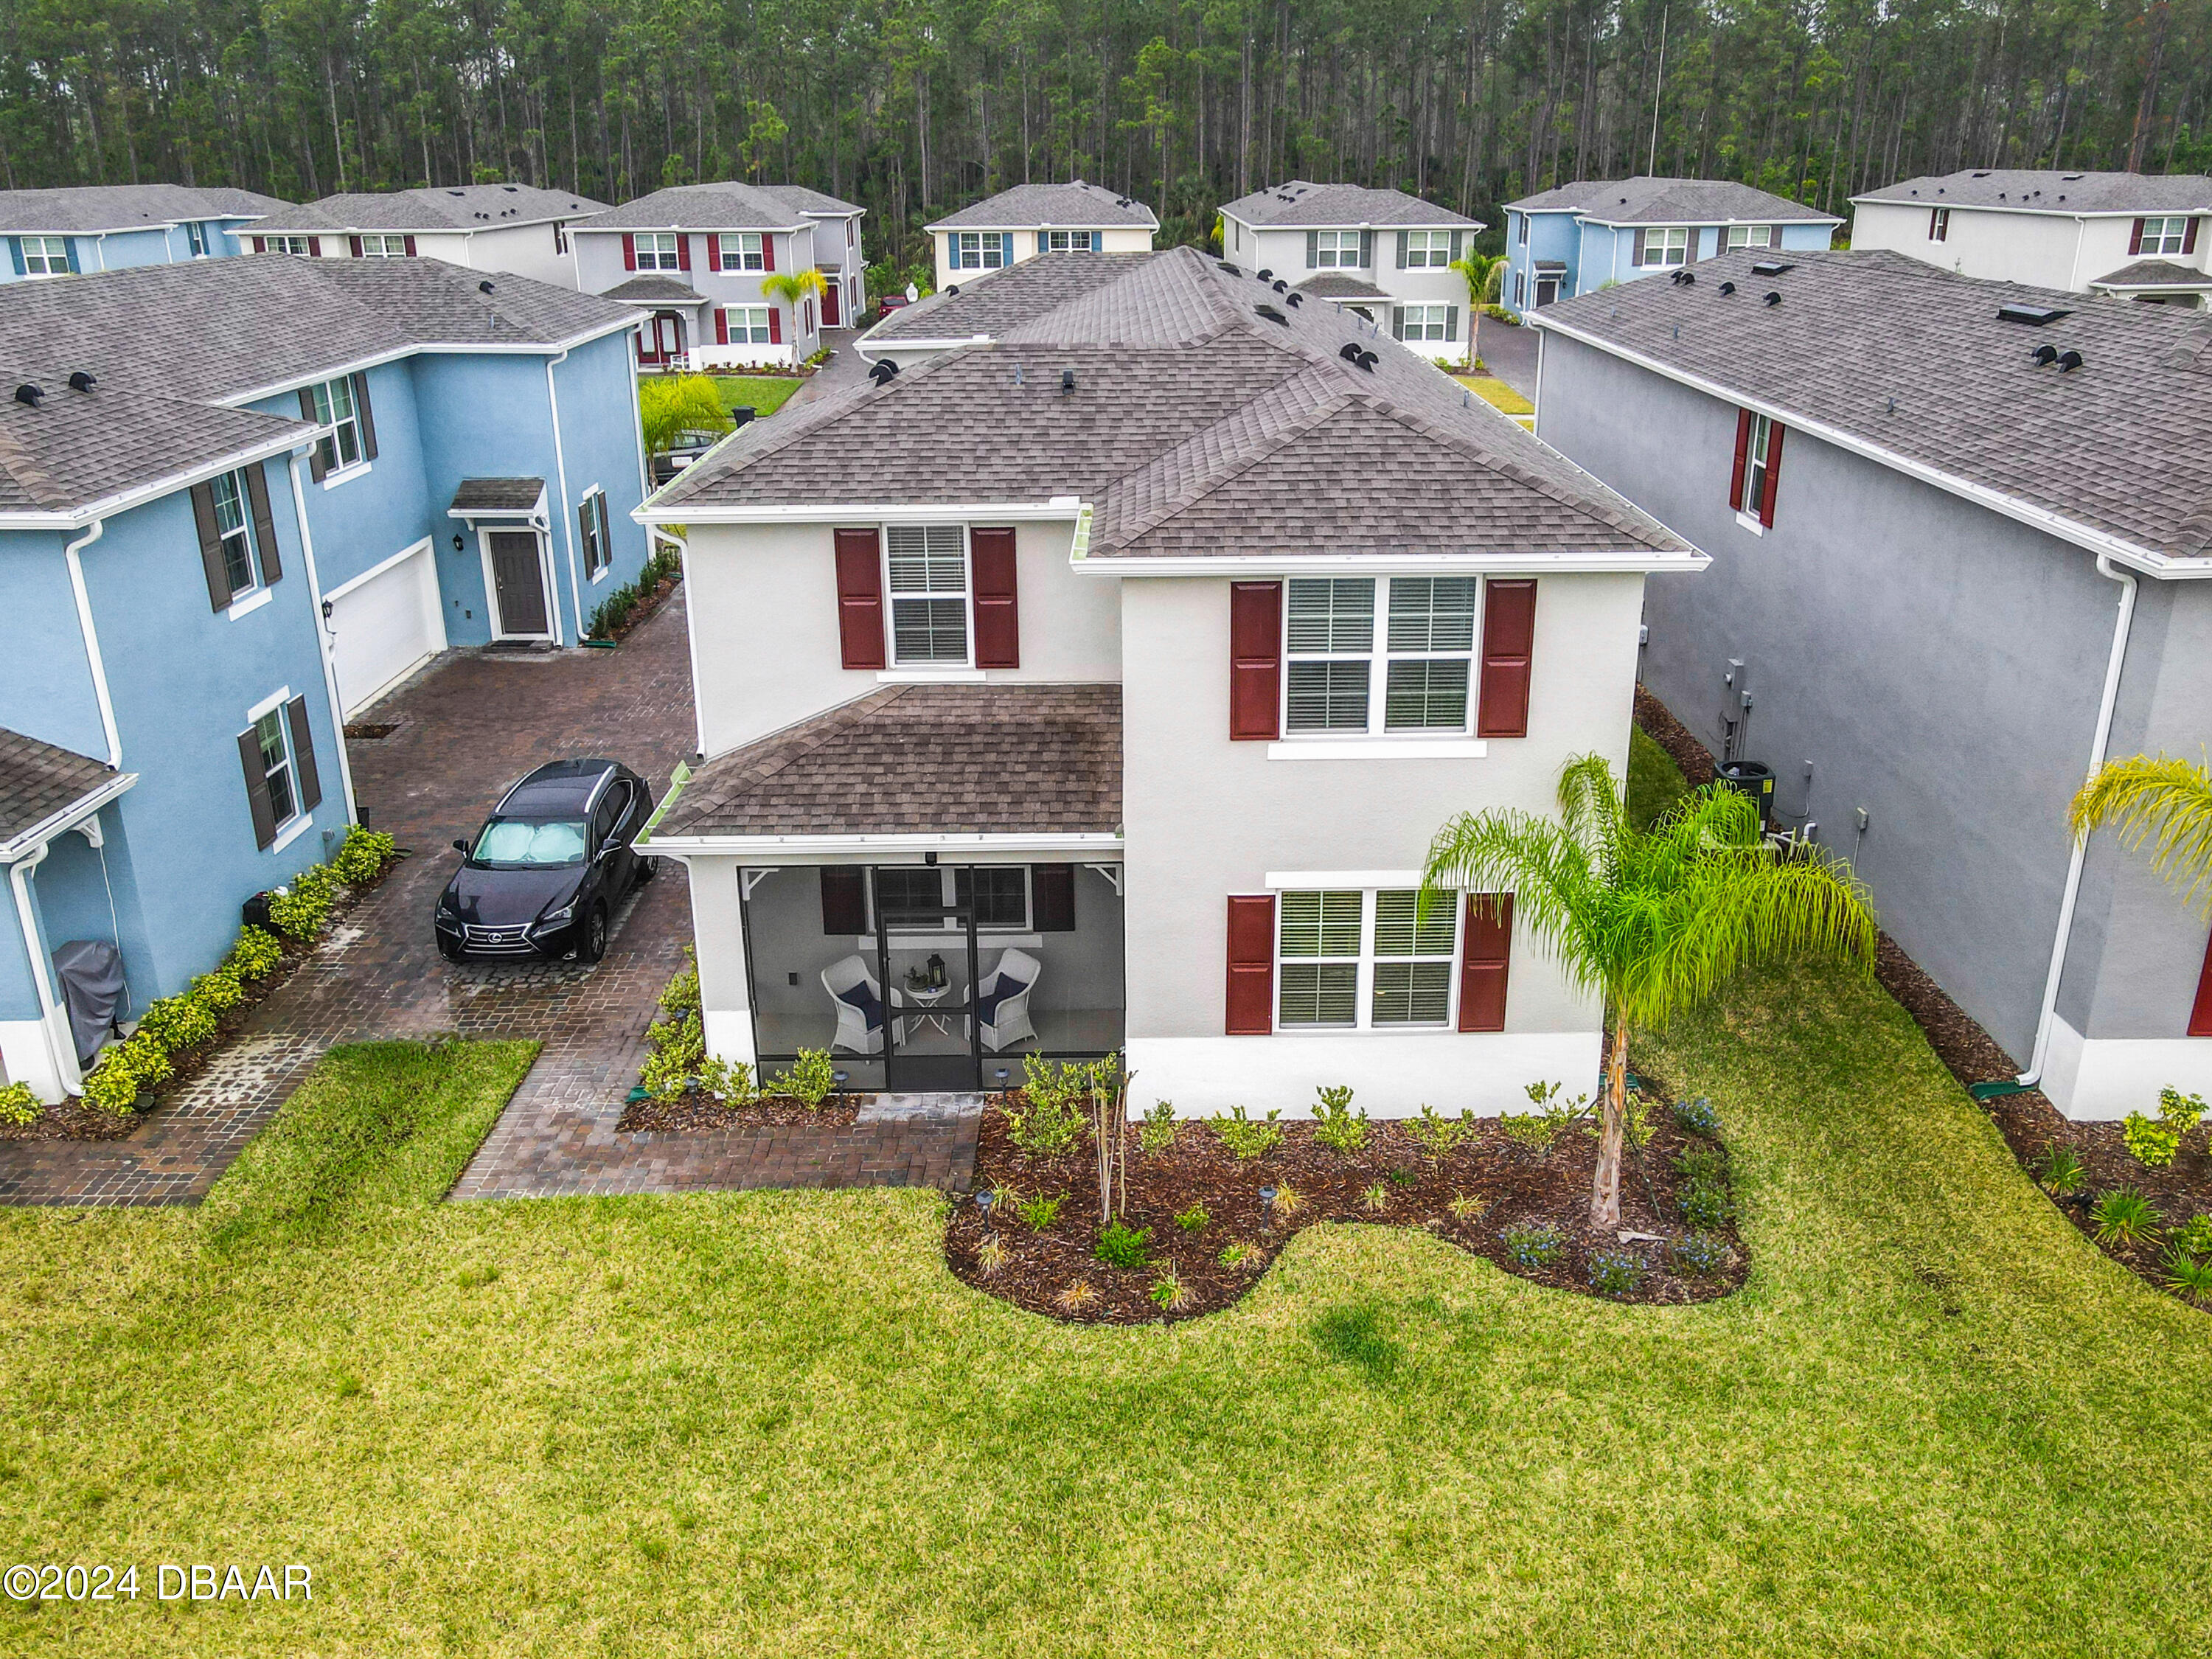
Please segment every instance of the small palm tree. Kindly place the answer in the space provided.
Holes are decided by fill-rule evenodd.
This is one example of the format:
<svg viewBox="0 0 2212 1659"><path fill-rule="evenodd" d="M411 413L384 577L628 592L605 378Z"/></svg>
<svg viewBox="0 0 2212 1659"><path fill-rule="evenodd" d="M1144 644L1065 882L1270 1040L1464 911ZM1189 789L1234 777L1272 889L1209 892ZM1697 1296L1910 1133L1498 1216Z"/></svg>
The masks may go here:
<svg viewBox="0 0 2212 1659"><path fill-rule="evenodd" d="M2116 830L2131 853L2150 843L2152 871L2183 889L2184 902L2212 912L2212 774L2204 764L2160 755L2138 755L2106 763L2083 787L2069 805L2069 825L2077 842L2100 827Z"/></svg>
<svg viewBox="0 0 2212 1659"><path fill-rule="evenodd" d="M1784 860L1763 841L1757 806L1745 796L1717 782L1687 794L1647 831L1635 828L1607 762L1597 755L1571 757L1560 775L1558 820L1511 809L1458 815L1437 833L1426 858L1422 891L1425 906L1456 890L1511 892L1516 916L1578 988L1600 994L1613 1029L1589 1215L1593 1228L1619 1227L1620 1163L1626 1115L1628 1028L1656 1030L1718 990L1741 971L1761 963L1805 954L1845 961L1872 973L1877 927L1864 890L1845 865L1819 854Z"/></svg>
<svg viewBox="0 0 2212 1659"><path fill-rule="evenodd" d="M826 290L826 281L818 270L810 268L795 271L775 273L762 278L762 291L768 299L782 301L793 313L795 337L799 308L802 301L810 297L819 298Z"/></svg>

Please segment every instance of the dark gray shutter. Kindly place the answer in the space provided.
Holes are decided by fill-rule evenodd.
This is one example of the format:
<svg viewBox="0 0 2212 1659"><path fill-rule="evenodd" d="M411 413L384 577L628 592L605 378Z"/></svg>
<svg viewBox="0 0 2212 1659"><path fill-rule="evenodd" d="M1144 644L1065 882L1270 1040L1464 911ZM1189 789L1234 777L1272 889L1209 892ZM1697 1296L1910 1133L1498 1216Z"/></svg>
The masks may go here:
<svg viewBox="0 0 2212 1659"><path fill-rule="evenodd" d="M1448 342L1456 342L1458 337L1457 330L1458 307L1449 305L1447 308L1447 331L1445 337Z"/></svg>
<svg viewBox="0 0 2212 1659"><path fill-rule="evenodd" d="M71 274L77 274L81 270L76 240L73 238L65 238L64 242L67 268Z"/></svg>
<svg viewBox="0 0 2212 1659"><path fill-rule="evenodd" d="M611 526L605 492L602 490L594 499L599 532L601 564L602 569L611 566L613 556L611 532Z"/></svg>
<svg viewBox="0 0 2212 1659"><path fill-rule="evenodd" d="M362 450L364 460L374 460L379 453L366 373L356 373L351 377L353 394L360 427Z"/></svg>
<svg viewBox="0 0 2212 1659"><path fill-rule="evenodd" d="M598 551L592 542L594 523L591 501L587 499L578 507L578 521L579 535L585 550L586 573L587 577L596 575L598 568Z"/></svg>
<svg viewBox="0 0 2212 1659"><path fill-rule="evenodd" d="M1393 306L1390 311L1391 328L1394 339L1402 341L1404 337L1404 327L1405 308L1401 306Z"/></svg>
<svg viewBox="0 0 2212 1659"><path fill-rule="evenodd" d="M1397 269L1403 270L1407 267L1409 232L1401 230L1396 233L1395 242L1395 264Z"/></svg>
<svg viewBox="0 0 2212 1659"><path fill-rule="evenodd" d="M299 392L302 419L311 425L319 424L319 418L313 388L302 386ZM319 441L310 451L310 468L312 478L319 483L325 477L327 471L325 457L325 444Z"/></svg>
<svg viewBox="0 0 2212 1659"><path fill-rule="evenodd" d="M1462 259L1463 252L1464 232L1455 228L1450 236L1450 260L1455 263Z"/></svg>
<svg viewBox="0 0 2212 1659"><path fill-rule="evenodd" d="M191 487L190 493L203 559L204 573L212 609L219 612L228 608L232 597L214 506L211 483L203 483Z"/></svg>
<svg viewBox="0 0 2212 1659"><path fill-rule="evenodd" d="M310 727L306 697L294 697L285 708L301 811L309 813L320 805L322 795Z"/></svg>
<svg viewBox="0 0 2212 1659"><path fill-rule="evenodd" d="M861 866L823 866L820 872L820 883L823 930L825 935L861 935L867 932L865 892L865 872Z"/></svg>
<svg viewBox="0 0 2212 1659"><path fill-rule="evenodd" d="M1060 864L1032 866L1030 873L1032 921L1038 933L1066 933L1076 931L1073 865Z"/></svg>
<svg viewBox="0 0 2212 1659"><path fill-rule="evenodd" d="M1359 247L1359 267L1364 270L1371 270L1374 263L1373 246L1374 232L1370 229L1361 231Z"/></svg>
<svg viewBox="0 0 2212 1659"><path fill-rule="evenodd" d="M1645 248L1645 231L1640 228L1633 232L1632 267L1640 267L1644 264Z"/></svg>
<svg viewBox="0 0 2212 1659"><path fill-rule="evenodd" d="M8 240L15 272L19 276L27 275L27 265L21 237L10 237Z"/></svg>
<svg viewBox="0 0 2212 1659"><path fill-rule="evenodd" d="M1317 231L1308 230L1305 239L1305 267L1310 270L1317 269Z"/></svg>
<svg viewBox="0 0 2212 1659"><path fill-rule="evenodd" d="M276 837L276 822L265 774L263 770L259 742L254 730L251 727L238 734L237 739L257 845L262 850L272 846Z"/></svg>
<svg viewBox="0 0 2212 1659"><path fill-rule="evenodd" d="M1048 231L1040 230L1036 234L1036 252L1040 254L1049 252L1049 234Z"/></svg>
<svg viewBox="0 0 2212 1659"><path fill-rule="evenodd" d="M282 578L282 566L265 479L265 465L254 465L244 470L256 550L259 556L263 584L272 586Z"/></svg>

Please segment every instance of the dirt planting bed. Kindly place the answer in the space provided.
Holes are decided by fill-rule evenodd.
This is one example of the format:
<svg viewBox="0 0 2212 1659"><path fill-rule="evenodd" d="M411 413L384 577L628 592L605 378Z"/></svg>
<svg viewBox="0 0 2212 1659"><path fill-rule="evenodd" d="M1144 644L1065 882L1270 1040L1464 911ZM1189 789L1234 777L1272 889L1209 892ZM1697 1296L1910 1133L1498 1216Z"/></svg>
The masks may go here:
<svg viewBox="0 0 2212 1659"><path fill-rule="evenodd" d="M1678 1260L1678 1246L1689 1232L1678 1206L1677 1157L1694 1147L1721 1156L1717 1142L1683 1132L1663 1105L1654 1105L1652 1141L1625 1162L1622 1230L1595 1233L1586 1223L1597 1141L1578 1127L1567 1128L1544 1154L1510 1141L1495 1119L1479 1120L1464 1144L1439 1155L1423 1146L1405 1122L1375 1121L1358 1151L1340 1152L1318 1142L1311 1121L1284 1121L1280 1145L1256 1158L1238 1158L1204 1121L1180 1122L1168 1148L1143 1152L1137 1124L1127 1128L1124 1227L1146 1231L1143 1267L1112 1267L1097 1255L1100 1233L1094 1142L1087 1139L1057 1157L1022 1151L1012 1143L1004 1101L1022 1104L1018 1091L986 1108L975 1191L995 1195L987 1210L973 1195L955 1203L945 1241L949 1266L962 1280L1027 1310L1070 1322L1124 1323L1191 1318L1231 1305L1255 1282L1292 1235L1317 1222L1356 1223L1424 1230L1540 1285L1591 1295L1598 1257L1626 1257L1636 1264L1632 1283L1610 1293L1626 1302L1677 1304L1712 1299L1739 1287L1747 1270L1747 1254L1729 1224L1705 1232L1714 1258L1698 1273ZM1548 1224L1558 1231L1556 1258L1547 1265L1516 1258L1507 1234ZM1048 1225L1033 1226L1018 1213L1021 1201L1057 1196L1062 1202Z"/></svg>
<svg viewBox="0 0 2212 1659"><path fill-rule="evenodd" d="M623 1132L657 1131L706 1132L769 1127L800 1127L829 1129L848 1127L856 1121L858 1108L854 1097L830 1097L812 1109L793 1097L768 1097L745 1105L732 1105L712 1096L689 1092L670 1099L643 1098L628 1104L617 1126Z"/></svg>

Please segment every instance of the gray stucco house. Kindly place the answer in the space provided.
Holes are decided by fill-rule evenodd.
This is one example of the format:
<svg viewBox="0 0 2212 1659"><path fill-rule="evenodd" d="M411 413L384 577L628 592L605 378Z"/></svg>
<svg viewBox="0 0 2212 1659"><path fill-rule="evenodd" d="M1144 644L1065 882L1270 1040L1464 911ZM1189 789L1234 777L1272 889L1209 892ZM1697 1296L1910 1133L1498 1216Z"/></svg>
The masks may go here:
<svg viewBox="0 0 2212 1659"><path fill-rule="evenodd" d="M2212 969L2204 921L2106 836L2075 849L2064 823L2068 799L2103 759L2142 751L2197 756L2212 729L2212 325L2187 313L1963 277L1893 253L1782 251L1728 254L1674 276L1568 301L1541 311L1537 433L1713 557L1697 584L1658 579L1648 589L1644 682L1717 753L1771 766L1780 823L1849 856L1874 891L1887 929L2069 1115L2106 1118L2154 1108L2161 1085L2212 1091Z"/></svg>

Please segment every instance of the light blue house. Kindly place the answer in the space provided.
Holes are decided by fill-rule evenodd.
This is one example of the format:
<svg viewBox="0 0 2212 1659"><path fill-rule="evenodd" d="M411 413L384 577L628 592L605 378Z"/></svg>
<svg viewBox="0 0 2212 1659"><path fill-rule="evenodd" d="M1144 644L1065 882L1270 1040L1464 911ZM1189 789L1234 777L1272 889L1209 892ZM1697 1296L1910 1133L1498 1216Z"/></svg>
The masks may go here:
<svg viewBox="0 0 2212 1659"><path fill-rule="evenodd" d="M1827 249L1840 219L1739 182L1640 177L1571 183L1506 204L1508 264L1500 291L1502 304L1518 314L1615 283L1679 268L1733 249Z"/></svg>
<svg viewBox="0 0 2212 1659"><path fill-rule="evenodd" d="M330 261L268 256L163 265L14 286L0 300L0 866L6 866L13 922L0 926L0 1067L54 1099L81 1080L53 952L70 940L111 940L120 949L131 1014L214 964L235 935L242 901L326 856L354 816L343 722L440 650L500 640L572 645L604 595L638 573L647 544L629 514L645 494L627 308L594 296L428 260Z"/></svg>
<svg viewBox="0 0 2212 1659"><path fill-rule="evenodd" d="M248 251L237 232L272 212L289 210L291 204L238 188L147 185L84 186L0 191L0 283L64 274L79 274L230 256Z"/></svg>

